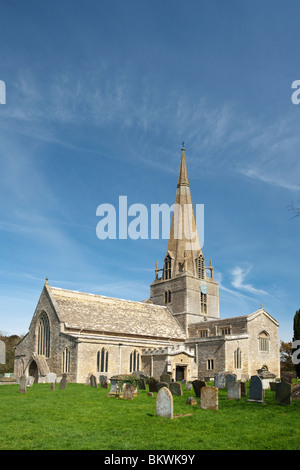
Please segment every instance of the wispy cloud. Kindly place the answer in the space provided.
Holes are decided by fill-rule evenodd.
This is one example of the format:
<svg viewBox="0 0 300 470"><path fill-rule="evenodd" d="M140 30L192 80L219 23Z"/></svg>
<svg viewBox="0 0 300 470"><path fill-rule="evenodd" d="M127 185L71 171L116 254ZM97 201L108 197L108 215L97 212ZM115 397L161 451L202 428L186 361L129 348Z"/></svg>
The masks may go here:
<svg viewBox="0 0 300 470"><path fill-rule="evenodd" d="M247 268L244 268L237 266L236 267L232 269L231 274L233 278L232 284L236 289L248 292L255 295L259 294L268 295L268 294L265 290L259 289L248 283L245 283L245 280L252 268L251 266Z"/></svg>

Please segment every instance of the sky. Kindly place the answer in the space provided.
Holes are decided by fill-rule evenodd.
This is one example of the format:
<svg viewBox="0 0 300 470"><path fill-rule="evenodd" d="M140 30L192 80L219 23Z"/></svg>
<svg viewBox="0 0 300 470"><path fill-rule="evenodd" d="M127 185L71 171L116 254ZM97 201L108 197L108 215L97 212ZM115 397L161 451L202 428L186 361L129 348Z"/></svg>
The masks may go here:
<svg viewBox="0 0 300 470"><path fill-rule="evenodd" d="M143 204L150 212L151 204L174 204L183 139L193 204L204 204L204 254L207 266L211 257L220 290L220 318L250 314L263 306L279 323L279 339L292 341L294 316L299 307L300 217L294 219L288 207L300 199L300 106L292 102L292 83L300 78L298 46L300 5L298 1L258 0L162 0L109 0L54 0L50 2L11 0L2 2L0 21L0 78L6 86L6 103L0 105L0 331L6 334L23 334L27 332L46 278L52 286L132 300L143 300L149 297L156 259L162 268L167 246L167 239L99 239L95 230L100 219L96 214L98 205L111 204L119 211L119 196L126 196L128 205Z"/></svg>

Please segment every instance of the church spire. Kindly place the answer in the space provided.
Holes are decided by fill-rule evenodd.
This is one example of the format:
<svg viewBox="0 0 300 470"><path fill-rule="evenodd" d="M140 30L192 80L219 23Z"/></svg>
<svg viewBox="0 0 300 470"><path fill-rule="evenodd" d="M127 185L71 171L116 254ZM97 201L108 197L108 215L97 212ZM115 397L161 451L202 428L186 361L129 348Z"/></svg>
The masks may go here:
<svg viewBox="0 0 300 470"><path fill-rule="evenodd" d="M185 155L184 142L181 149L181 159L174 209L171 225L170 235L168 243L164 269L164 279L169 279L186 272L198 277L197 259L202 255L193 207L189 184Z"/></svg>

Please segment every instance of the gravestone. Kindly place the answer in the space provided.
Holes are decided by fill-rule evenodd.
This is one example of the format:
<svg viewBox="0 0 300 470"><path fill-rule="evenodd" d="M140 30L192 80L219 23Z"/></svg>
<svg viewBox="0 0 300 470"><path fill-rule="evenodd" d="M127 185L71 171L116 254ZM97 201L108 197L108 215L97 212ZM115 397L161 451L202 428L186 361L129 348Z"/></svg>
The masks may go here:
<svg viewBox="0 0 300 470"><path fill-rule="evenodd" d="M196 397L198 397L198 399L201 395L201 389L206 386L206 385L205 381L201 380L194 380L192 383Z"/></svg>
<svg viewBox="0 0 300 470"><path fill-rule="evenodd" d="M197 405L197 399L196 401L195 397L188 397L186 401L186 404L191 405Z"/></svg>
<svg viewBox="0 0 300 470"><path fill-rule="evenodd" d="M192 383L188 382L187 384L186 382L185 388L187 391L191 391L193 388Z"/></svg>
<svg viewBox="0 0 300 470"><path fill-rule="evenodd" d="M218 409L218 387L206 386L201 389L201 403L200 405L202 409Z"/></svg>
<svg viewBox="0 0 300 470"><path fill-rule="evenodd" d="M50 389L51 391L55 391L55 382L51 382L51 386Z"/></svg>
<svg viewBox="0 0 300 470"><path fill-rule="evenodd" d="M6 364L6 346L4 341L2 340L0 340L0 364Z"/></svg>
<svg viewBox="0 0 300 470"><path fill-rule="evenodd" d="M292 384L292 400L300 400L300 385L298 384Z"/></svg>
<svg viewBox="0 0 300 470"><path fill-rule="evenodd" d="M123 389L123 398L126 400L132 400L134 396L135 390L135 386L131 384L127 383L125 383Z"/></svg>
<svg viewBox="0 0 300 470"><path fill-rule="evenodd" d="M59 389L66 389L67 385L68 381L67 383L67 377L65 373L64 373L61 380L59 384Z"/></svg>
<svg viewBox="0 0 300 470"><path fill-rule="evenodd" d="M290 383L284 382L280 382L276 388L275 397L275 399L276 403L284 405L290 405L292 400L292 386Z"/></svg>
<svg viewBox="0 0 300 470"><path fill-rule="evenodd" d="M225 380L225 385L227 389L229 383L232 382L236 382L237 377L236 374L232 374L228 373L227 375L226 373Z"/></svg>
<svg viewBox="0 0 300 470"><path fill-rule="evenodd" d="M149 383L149 391L152 392L156 392L157 390L157 385L158 381L155 378L151 377L150 376Z"/></svg>
<svg viewBox="0 0 300 470"><path fill-rule="evenodd" d="M169 388L169 384L165 382L161 382L157 383L156 388L157 393L160 389L164 387Z"/></svg>
<svg viewBox="0 0 300 470"><path fill-rule="evenodd" d="M246 383L244 382L240 382L241 388L241 396L247 396L247 394Z"/></svg>
<svg viewBox="0 0 300 470"><path fill-rule="evenodd" d="M177 396L181 396L183 395L182 390L181 384L176 382L172 382L170 385L170 390L172 394L173 395Z"/></svg>
<svg viewBox="0 0 300 470"><path fill-rule="evenodd" d="M100 375L99 379L100 383L100 387L103 388L108 388L108 385L107 376L103 375Z"/></svg>
<svg viewBox="0 0 300 470"><path fill-rule="evenodd" d="M20 378L19 392L22 393L26 393L26 389L27 379L25 375L22 375Z"/></svg>
<svg viewBox="0 0 300 470"><path fill-rule="evenodd" d="M261 378L257 375L253 375L255 376L251 376L249 393L249 397L248 401L252 402L263 403L264 403L264 391L262 382Z"/></svg>
<svg viewBox="0 0 300 470"><path fill-rule="evenodd" d="M160 377L160 382L166 382L169 386L171 382L171 376L168 374L162 374Z"/></svg>
<svg viewBox="0 0 300 470"><path fill-rule="evenodd" d="M138 385L139 389L144 390L146 390L146 382L144 378L140 378L138 381Z"/></svg>
<svg viewBox="0 0 300 470"><path fill-rule="evenodd" d="M292 384L292 382L293 374L290 372L281 372L281 381L284 382Z"/></svg>
<svg viewBox="0 0 300 470"><path fill-rule="evenodd" d="M225 377L225 373L223 372L221 372L214 375L214 386L218 388L219 389L224 389L226 386Z"/></svg>
<svg viewBox="0 0 300 470"><path fill-rule="evenodd" d="M98 387L97 382L96 376L92 374L90 377L90 383L91 387L96 388Z"/></svg>
<svg viewBox="0 0 300 470"><path fill-rule="evenodd" d="M46 376L46 382L49 383L55 383L57 378L57 375L55 373L49 372Z"/></svg>
<svg viewBox="0 0 300 470"><path fill-rule="evenodd" d="M241 398L241 385L239 382L233 381L232 382L228 382L227 387L227 399L238 400L242 399Z"/></svg>
<svg viewBox="0 0 300 470"><path fill-rule="evenodd" d="M169 389L165 387L162 387L158 392L156 399L156 412L157 416L159 416L171 419L173 418L173 397Z"/></svg>
<svg viewBox="0 0 300 470"><path fill-rule="evenodd" d="M149 397L153 397L153 392L148 392L147 395Z"/></svg>
<svg viewBox="0 0 300 470"><path fill-rule="evenodd" d="M28 387L32 387L33 384L35 379L33 378L35 377L29 376L28 375L26 382L26 386Z"/></svg>

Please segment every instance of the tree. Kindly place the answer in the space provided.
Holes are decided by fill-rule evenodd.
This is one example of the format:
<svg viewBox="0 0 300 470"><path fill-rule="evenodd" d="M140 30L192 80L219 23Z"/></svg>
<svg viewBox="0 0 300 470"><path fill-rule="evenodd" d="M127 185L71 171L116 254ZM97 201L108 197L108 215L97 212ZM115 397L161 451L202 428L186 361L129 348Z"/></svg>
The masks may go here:
<svg viewBox="0 0 300 470"><path fill-rule="evenodd" d="M293 213L292 219L300 216L300 199L299 199L296 204L297 204L295 208L294 203L293 201L289 207L288 205L288 210Z"/></svg>
<svg viewBox="0 0 300 470"><path fill-rule="evenodd" d="M294 316L293 327L294 334L293 335L293 341L299 341L300 339L300 310L298 310ZM298 377L300 377L300 364L294 364L297 376ZM295 348L294 347L293 352L297 350L299 348Z"/></svg>
<svg viewBox="0 0 300 470"><path fill-rule="evenodd" d="M290 371L294 370L294 365L292 361L292 342L285 343L284 341L280 341L280 356L281 370L284 371Z"/></svg>

